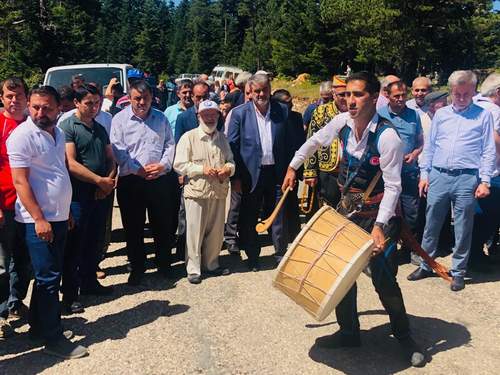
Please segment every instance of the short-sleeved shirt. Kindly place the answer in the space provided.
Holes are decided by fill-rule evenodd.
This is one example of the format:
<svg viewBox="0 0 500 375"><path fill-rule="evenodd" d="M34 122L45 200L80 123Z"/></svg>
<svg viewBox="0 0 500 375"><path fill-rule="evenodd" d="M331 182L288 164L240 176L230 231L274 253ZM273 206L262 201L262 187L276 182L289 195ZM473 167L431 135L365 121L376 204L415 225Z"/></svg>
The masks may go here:
<svg viewBox="0 0 500 375"><path fill-rule="evenodd" d="M419 146L418 143L419 138L423 135L423 131L419 114L414 110L407 107L399 114L393 113L388 105L378 110L380 116L389 120L397 130L403 143L404 149L404 154L406 155L412 152ZM418 172L418 167L417 160L411 164L403 163L402 171L403 173Z"/></svg>
<svg viewBox="0 0 500 375"><path fill-rule="evenodd" d="M109 138L105 129L98 123L94 119L92 128L87 126L74 115L59 123L59 128L64 131L66 143L74 143L76 150L76 161L81 164L94 173L103 177L107 175L107 169L106 146L110 144ZM89 198L95 193L96 185L79 180L71 175L71 180L73 187L73 200L79 202L81 198Z"/></svg>
<svg viewBox="0 0 500 375"><path fill-rule="evenodd" d="M70 180L65 161L65 139L62 130L55 127L55 138L48 132L36 126L29 117L13 131L7 141L7 149L11 168L29 168L29 183L38 204L41 209L46 220L53 222L68 221L72 192ZM33 219L18 198L15 205L16 216L15 220L22 223L34 223Z"/></svg>

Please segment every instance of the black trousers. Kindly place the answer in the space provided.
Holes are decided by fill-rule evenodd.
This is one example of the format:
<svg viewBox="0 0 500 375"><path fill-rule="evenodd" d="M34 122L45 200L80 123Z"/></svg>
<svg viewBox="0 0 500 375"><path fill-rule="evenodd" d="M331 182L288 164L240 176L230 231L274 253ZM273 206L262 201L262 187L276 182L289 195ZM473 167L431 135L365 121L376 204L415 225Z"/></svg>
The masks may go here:
<svg viewBox="0 0 500 375"><path fill-rule="evenodd" d="M263 207L262 214L263 218L268 217L282 195L281 188L281 182L277 177L274 170L274 166L262 166L259 179L255 188L252 192L244 192L242 197L239 221L240 237L240 245L245 251L248 257L250 263L257 262L260 255L261 248L258 239L258 235L255 229L259 215L261 207ZM287 244L287 230L284 219L286 210L281 210L271 227L271 235L276 255L282 255L286 252Z"/></svg>
<svg viewBox="0 0 500 375"><path fill-rule="evenodd" d="M488 259L484 253L483 248L485 243L493 237L498 229L500 221L500 188L495 186L491 186L490 191L490 195L485 198L479 199L477 200L481 212L475 213L471 247L469 261L469 265L476 265L479 263Z"/></svg>
<svg viewBox="0 0 500 375"><path fill-rule="evenodd" d="M369 264L373 284L381 302L389 316L393 334L398 339L402 339L407 338L410 334L409 321L407 316L401 291L396 279L398 267L394 258L397 242L395 241L389 241L384 252L371 258ZM355 283L354 285L336 308L336 314L342 335L359 335L360 325L357 310L357 287ZM400 224L398 219L392 218L385 231L386 238L397 239L399 234ZM368 218L353 218L352 221L369 232L372 230L375 219Z"/></svg>
<svg viewBox="0 0 500 375"><path fill-rule="evenodd" d="M146 254L144 247L144 226L147 212L154 240L156 259L159 269L168 270L171 263L171 246L173 242L173 235L174 231L172 210L175 205L172 200L175 188L168 176L164 175L154 180L146 180L134 174L118 178L117 198L120 209L129 258L133 272L141 273L145 271Z"/></svg>
<svg viewBox="0 0 500 375"><path fill-rule="evenodd" d="M225 242L229 245L237 244L239 243L238 232L238 226L240 211L242 196L242 192L237 192L232 189L231 188L230 207L228 213L227 219L225 224L224 237Z"/></svg>
<svg viewBox="0 0 500 375"><path fill-rule="evenodd" d="M109 205L107 199L97 200L92 197L87 197L77 202L71 202L71 210L75 223L75 228L68 232L64 254L61 291L63 295L63 301L70 304L78 299L79 292L79 288L86 289L94 289L98 284L96 276L97 268L102 256L102 249L100 239L104 238L106 219Z"/></svg>

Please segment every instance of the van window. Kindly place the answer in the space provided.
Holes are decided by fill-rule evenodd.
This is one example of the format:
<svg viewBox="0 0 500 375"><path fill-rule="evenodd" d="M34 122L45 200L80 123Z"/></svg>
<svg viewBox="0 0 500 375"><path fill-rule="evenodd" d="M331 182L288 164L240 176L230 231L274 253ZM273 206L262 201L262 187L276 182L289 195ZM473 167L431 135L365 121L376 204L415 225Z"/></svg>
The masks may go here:
<svg viewBox="0 0 500 375"><path fill-rule="evenodd" d="M94 82L100 85L104 90L110 80L114 77L118 78L119 82L123 85L123 78L121 68L107 67L102 68L89 68L67 69L56 70L49 72L47 79L47 84L57 89L58 89L62 86L71 84L71 76L78 74L82 74L86 82Z"/></svg>

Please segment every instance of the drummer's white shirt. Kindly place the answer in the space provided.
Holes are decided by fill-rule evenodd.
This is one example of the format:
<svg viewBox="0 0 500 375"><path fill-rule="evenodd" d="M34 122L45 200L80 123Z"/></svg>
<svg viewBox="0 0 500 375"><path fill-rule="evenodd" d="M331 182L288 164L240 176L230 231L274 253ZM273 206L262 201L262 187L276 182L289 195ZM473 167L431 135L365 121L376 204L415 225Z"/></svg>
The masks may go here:
<svg viewBox="0 0 500 375"><path fill-rule="evenodd" d="M401 192L401 171L404 155L403 144L395 129L387 129L380 135L378 143L378 150L380 154L380 165L384 182L384 195L380 205L376 221L386 224L390 218L394 216L399 196ZM351 155L359 160L362 156L366 148L369 132L375 132L379 118L378 114L375 114L363 133L361 140L358 142L355 136L355 125L348 112L344 112L336 116L324 127L309 138L296 153L290 164L293 169L297 170L304 162L308 158L317 150L321 147L330 146L334 139L338 138L340 130L346 125L352 129L348 138L347 150Z"/></svg>

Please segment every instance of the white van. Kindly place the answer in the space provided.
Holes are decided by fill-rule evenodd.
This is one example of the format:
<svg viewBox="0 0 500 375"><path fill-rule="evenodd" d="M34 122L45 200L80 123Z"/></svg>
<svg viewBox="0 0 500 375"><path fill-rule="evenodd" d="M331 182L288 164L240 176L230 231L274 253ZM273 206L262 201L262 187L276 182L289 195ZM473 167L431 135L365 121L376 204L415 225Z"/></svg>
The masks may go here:
<svg viewBox="0 0 500 375"><path fill-rule="evenodd" d="M128 91L127 71L134 68L133 66L128 64L79 64L77 65L71 65L52 67L47 70L44 81L44 85L49 85L57 89L65 85L70 85L74 75L81 74L86 82L94 82L102 86L103 94L111 78L116 77L127 93Z"/></svg>
<svg viewBox="0 0 500 375"><path fill-rule="evenodd" d="M243 72L243 70L239 68L233 66L225 65L217 65L213 70L211 73L210 78L211 81L218 81L222 84L223 81L226 81L231 78L235 79L239 74Z"/></svg>

